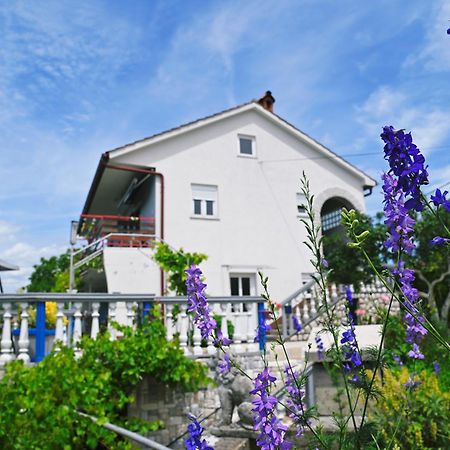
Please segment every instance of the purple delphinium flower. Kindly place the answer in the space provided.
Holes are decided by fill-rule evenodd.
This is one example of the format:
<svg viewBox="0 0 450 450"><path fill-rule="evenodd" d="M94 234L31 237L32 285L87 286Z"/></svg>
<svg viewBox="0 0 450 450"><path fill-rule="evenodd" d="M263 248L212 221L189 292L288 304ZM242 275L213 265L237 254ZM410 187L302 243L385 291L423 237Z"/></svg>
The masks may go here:
<svg viewBox="0 0 450 450"><path fill-rule="evenodd" d="M410 375L407 381L404 385L407 389L412 391L413 390L421 384L421 381L416 379L414 379L415 375L414 373Z"/></svg>
<svg viewBox="0 0 450 450"><path fill-rule="evenodd" d="M349 381L354 384L357 384L361 382L361 378L358 376L360 375L354 374L350 380Z"/></svg>
<svg viewBox="0 0 450 450"><path fill-rule="evenodd" d="M267 335L267 332L271 330L272 329L271 326L264 321L264 322L259 325L256 331L256 335L254 339L254 342L258 342L261 340L265 340Z"/></svg>
<svg viewBox="0 0 450 450"><path fill-rule="evenodd" d="M272 384L277 378L269 374L269 370L266 366L263 371L257 375L254 381L254 389L249 392L257 397L252 403L255 407L251 410L255 413L254 420L254 430L260 433L257 438L256 443L262 450L275 450L279 448L287 450L291 448L293 443L284 440L287 427L275 416L275 410L277 402L276 398L270 395L270 389Z"/></svg>
<svg viewBox="0 0 450 450"><path fill-rule="evenodd" d="M294 328L295 329L297 333L301 331L302 331L303 328L301 324L296 316L297 315L292 315L292 319Z"/></svg>
<svg viewBox="0 0 450 450"><path fill-rule="evenodd" d="M321 262L324 268L328 268L329 266L329 265L328 261L324 258L323 259L322 257Z"/></svg>
<svg viewBox="0 0 450 450"><path fill-rule="evenodd" d="M447 197L448 191L441 192L441 190L440 189L436 189L435 194L431 196L431 199L435 206L439 208L441 206L443 206L446 210L450 212L450 200L447 200L446 195Z"/></svg>
<svg viewBox="0 0 450 450"><path fill-rule="evenodd" d="M299 374L296 370L292 376L292 369L287 365L284 371L286 375L286 389L288 393L287 405L291 411L289 416L294 422L297 428L296 434L297 438L303 434L305 425L304 416L305 406L304 401L305 393L304 386L298 386Z"/></svg>
<svg viewBox="0 0 450 450"><path fill-rule="evenodd" d="M425 165L425 159L418 148L412 141L411 133L405 133L404 130L396 130L391 126L385 126L381 135L382 140L385 142L384 150L385 158L389 163L390 169L388 173L396 177L398 184L398 188L408 199L405 204L407 210L412 209L419 211L423 210L423 205L421 197L420 186L428 184L428 175Z"/></svg>
<svg viewBox="0 0 450 450"><path fill-rule="evenodd" d="M219 362L218 367L221 374L224 375L230 372L231 368L231 362L228 353L225 353L221 361Z"/></svg>
<svg viewBox="0 0 450 450"><path fill-rule="evenodd" d="M433 364L433 369L436 375L439 375L441 369L440 364L436 361L434 361Z"/></svg>
<svg viewBox="0 0 450 450"><path fill-rule="evenodd" d="M437 236L430 240L429 243L431 245L440 246L450 243L450 239L449 238L445 238L438 236Z"/></svg>
<svg viewBox="0 0 450 450"><path fill-rule="evenodd" d="M318 335L316 335L315 339L317 351L317 356L319 360L322 360L324 357L324 344L322 338Z"/></svg>
<svg viewBox="0 0 450 450"><path fill-rule="evenodd" d="M206 440L202 438L202 434L204 430L200 424L195 416L191 414L188 414L188 418L193 422L188 425L188 432L190 437L185 440L185 445L187 450L214 450L213 447L209 446Z"/></svg>
<svg viewBox="0 0 450 450"><path fill-rule="evenodd" d="M411 349L408 353L408 355L409 357L415 359L424 359L424 355L421 352L419 346L415 343L413 343L412 351Z"/></svg>
<svg viewBox="0 0 450 450"><path fill-rule="evenodd" d="M216 335L213 341L213 343L214 345L219 347L224 346L229 346L232 342L232 340L224 336L221 330L216 328L215 333Z"/></svg>
<svg viewBox="0 0 450 450"><path fill-rule="evenodd" d="M398 355L394 355L393 358L396 363L400 366L403 366L403 363L401 359Z"/></svg>
<svg viewBox="0 0 450 450"><path fill-rule="evenodd" d="M401 250L407 254L411 254L415 247L412 239L412 235L414 228L415 220L409 215L409 211L405 204L405 198L404 194L399 188L398 181L390 174L385 173L381 176L383 180L384 202L385 223L387 227L388 237L384 244L386 248L391 250L395 253Z"/></svg>
<svg viewBox="0 0 450 450"><path fill-rule="evenodd" d="M202 272L197 266L193 265L185 272L188 274L186 282L188 299L188 312L194 312L194 321L201 333L202 339L208 339L208 338L216 327L216 321L211 316L209 311L208 304L204 291L207 286L201 280Z"/></svg>
<svg viewBox="0 0 450 450"><path fill-rule="evenodd" d="M428 184L428 175L425 165L425 159L417 147L413 144L411 134L400 130L396 130L391 126L385 126L381 135L384 142L385 159L389 162L390 170L383 174L384 208L386 218L385 222L388 230L388 238L385 243L386 247L396 253L404 253L411 254L415 247L412 236L415 221L410 215L411 210L422 211L423 207L420 189L422 185ZM420 315L416 306L419 296L418 291L412 285L415 279L413 270L405 268L404 261L400 260L396 268L392 270L393 275L397 277L402 292L405 298L405 305L413 314L407 312L404 317L407 328L407 341L415 346L408 354L415 358L423 356L418 349L418 344L427 331L423 326L424 319Z"/></svg>

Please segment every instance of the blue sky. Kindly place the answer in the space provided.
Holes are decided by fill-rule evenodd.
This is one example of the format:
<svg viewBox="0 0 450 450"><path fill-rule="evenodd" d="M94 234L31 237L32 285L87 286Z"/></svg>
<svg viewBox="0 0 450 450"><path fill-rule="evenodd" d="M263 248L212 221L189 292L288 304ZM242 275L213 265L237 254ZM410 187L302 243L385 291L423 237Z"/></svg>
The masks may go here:
<svg viewBox="0 0 450 450"><path fill-rule="evenodd" d="M2 276L6 290L11 292L26 284L32 265L41 258L60 253L68 246L70 220L78 219L101 152L257 97L268 88L277 99L275 112L376 178L384 168L379 132L384 123L410 130L429 161L433 188L450 181L450 37L446 33L450 17L450 1L347 1L333 2L321 0L229 1L85 1L48 0L44 2L6 1L0 3L0 211L0 258L21 265L22 271ZM376 193L367 202L369 213L381 210L381 196ZM379 151L380 155L357 156Z"/></svg>

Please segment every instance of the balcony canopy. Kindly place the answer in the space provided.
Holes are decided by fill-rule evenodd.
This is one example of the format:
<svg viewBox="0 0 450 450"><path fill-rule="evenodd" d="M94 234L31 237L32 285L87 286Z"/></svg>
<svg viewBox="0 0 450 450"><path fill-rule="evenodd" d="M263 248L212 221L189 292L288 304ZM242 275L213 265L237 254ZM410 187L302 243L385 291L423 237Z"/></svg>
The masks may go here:
<svg viewBox="0 0 450 450"><path fill-rule="evenodd" d="M0 259L0 271L12 271L19 270L19 267L15 265L9 263L5 261Z"/></svg>
<svg viewBox="0 0 450 450"><path fill-rule="evenodd" d="M154 168L139 166L128 166L126 170L121 169L120 166L114 166L108 165L107 159L102 158L98 167L82 213L84 215L132 215L133 211L129 211L134 208L138 209L138 194L141 189L149 179Z"/></svg>

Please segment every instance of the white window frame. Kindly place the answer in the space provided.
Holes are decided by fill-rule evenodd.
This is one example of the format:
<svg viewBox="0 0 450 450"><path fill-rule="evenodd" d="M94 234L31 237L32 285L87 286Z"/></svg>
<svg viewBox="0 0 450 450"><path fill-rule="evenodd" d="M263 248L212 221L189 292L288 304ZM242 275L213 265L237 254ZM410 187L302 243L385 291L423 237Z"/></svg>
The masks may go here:
<svg viewBox="0 0 450 450"><path fill-rule="evenodd" d="M231 278L238 278L238 296L244 296L242 292L242 278L249 278L249 284L250 292L248 296L256 296L256 273L252 272L245 273L241 272L229 272L228 277L229 282L230 296L233 296L231 292ZM249 312L250 305L242 303L232 304L232 312Z"/></svg>
<svg viewBox="0 0 450 450"><path fill-rule="evenodd" d="M296 195L296 202L297 216L302 218L307 217L306 206L307 201L305 195L301 192L297 192ZM299 210L299 206L303 206L305 208L303 211Z"/></svg>
<svg viewBox="0 0 450 450"><path fill-rule="evenodd" d="M256 274L252 272L246 273L229 272L230 294L230 296L232 296L231 289L231 278L238 278L238 287L239 293L238 291L238 296L243 296L242 289L242 279L244 278L248 278L249 280L249 285L250 291L249 296L256 296Z"/></svg>
<svg viewBox="0 0 450 450"><path fill-rule="evenodd" d="M219 219L218 202L218 185L212 185L196 183L191 183L191 218L197 218L215 220ZM207 214L207 201L213 201L213 214ZM194 200L200 200L200 214L195 214L195 204Z"/></svg>
<svg viewBox="0 0 450 450"><path fill-rule="evenodd" d="M242 134L238 134L238 149L237 149L239 158L240 157L249 158L256 158L256 140L255 136L248 135ZM251 141L252 145L252 154L249 154L241 153L241 142L240 144L241 139L246 139Z"/></svg>

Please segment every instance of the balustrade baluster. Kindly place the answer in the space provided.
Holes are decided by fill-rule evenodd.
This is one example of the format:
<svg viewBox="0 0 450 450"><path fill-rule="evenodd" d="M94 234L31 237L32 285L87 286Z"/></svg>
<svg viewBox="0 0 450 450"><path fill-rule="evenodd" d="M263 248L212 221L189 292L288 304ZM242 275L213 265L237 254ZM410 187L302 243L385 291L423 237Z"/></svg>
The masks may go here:
<svg viewBox="0 0 450 450"><path fill-rule="evenodd" d="M169 304L166 305L165 314L165 321L167 333L167 338L170 342L173 339L174 331L173 315L172 312L173 306Z"/></svg>
<svg viewBox="0 0 450 450"><path fill-rule="evenodd" d="M180 336L180 346L183 347L187 347L188 340L188 336L189 322L187 314L183 311L178 315L178 319L177 328L179 330Z"/></svg>
<svg viewBox="0 0 450 450"><path fill-rule="evenodd" d="M130 302L126 302L127 318L126 320L127 326L132 327L134 326L135 312L134 305L135 307L134 303L129 301Z"/></svg>
<svg viewBox="0 0 450 450"><path fill-rule="evenodd" d="M21 302L20 305L22 311L21 314L21 319L19 339L18 341L19 351L18 359L24 361L25 365L30 362L29 349L29 340L28 317L29 317L28 312L28 302Z"/></svg>
<svg viewBox="0 0 450 450"><path fill-rule="evenodd" d="M99 332L99 318L100 314L99 311L100 307L100 303L99 302L95 302L93 303L92 304L92 311L91 318L92 316L91 327L91 338L95 340Z"/></svg>
<svg viewBox="0 0 450 450"><path fill-rule="evenodd" d="M310 309L310 317L313 318L314 318L317 313L317 308L318 298L317 296L313 296L312 298L311 296ZM333 292L332 295L333 297Z"/></svg>
<svg viewBox="0 0 450 450"><path fill-rule="evenodd" d="M64 343L64 312L63 314L64 303L62 302L58 302L57 305L57 309L55 329L55 342L54 349L57 353L60 349L60 346L65 344Z"/></svg>
<svg viewBox="0 0 450 450"><path fill-rule="evenodd" d="M247 304L248 311L247 312L247 323L246 327L247 333L247 337L246 339L248 343L252 345L254 341L255 335L255 330L257 326L257 322L254 321L257 319L257 306L256 302L251 304Z"/></svg>
<svg viewBox="0 0 450 450"><path fill-rule="evenodd" d="M310 297L306 299L305 300L303 307L303 313L302 315L303 317L303 321L306 325L306 322L308 322L310 318L309 309L309 305L312 300L312 299L314 296L314 291L313 291Z"/></svg>
<svg viewBox="0 0 450 450"><path fill-rule="evenodd" d="M220 304L221 325L221 330L223 337L228 338L229 338L228 331L228 314L230 310L230 304L228 303L224 303Z"/></svg>
<svg viewBox="0 0 450 450"><path fill-rule="evenodd" d="M195 354L199 354L202 352L201 345L201 334L199 328L194 324L192 324L194 333L193 334L193 353Z"/></svg>
<svg viewBox="0 0 450 450"><path fill-rule="evenodd" d="M74 352L76 357L81 356L81 350L77 347L81 339L82 333L82 325L81 321L82 313L81 314L82 303L78 302L75 302L74 305L75 310L74 315L73 342L72 340L72 346L76 348Z"/></svg>
<svg viewBox="0 0 450 450"><path fill-rule="evenodd" d="M5 364L14 359L14 356L12 348L11 331L11 316L12 318L11 309L11 303L3 303L3 326L1 342L0 344L1 348L0 363L0 367L3 367Z"/></svg>
<svg viewBox="0 0 450 450"><path fill-rule="evenodd" d="M108 329L110 336L111 341L116 339L116 331L117 331L112 325L116 320L116 309L117 305L116 302L110 302L108 306Z"/></svg>

